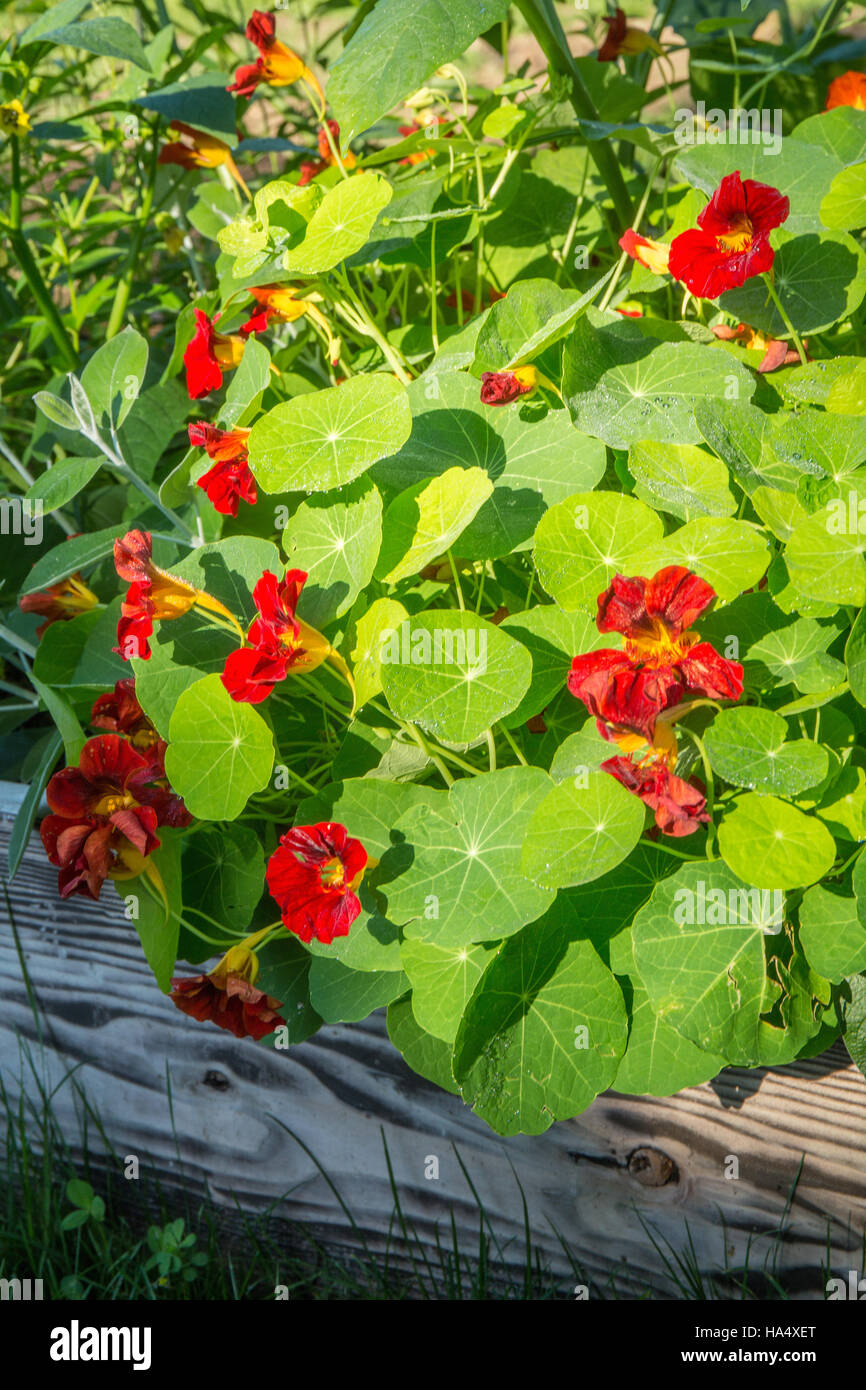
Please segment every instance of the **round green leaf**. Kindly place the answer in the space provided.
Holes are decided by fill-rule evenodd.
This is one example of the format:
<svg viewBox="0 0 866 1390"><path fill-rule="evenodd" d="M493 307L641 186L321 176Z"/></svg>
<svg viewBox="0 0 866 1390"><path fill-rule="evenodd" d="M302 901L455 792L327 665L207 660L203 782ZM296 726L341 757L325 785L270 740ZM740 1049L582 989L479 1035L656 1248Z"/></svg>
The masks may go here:
<svg viewBox="0 0 866 1390"><path fill-rule="evenodd" d="M381 649L381 673L384 692L395 715L418 724L446 742L469 743L518 705L531 684L532 661L528 651L501 629L468 612L433 610L417 615Z"/></svg>
<svg viewBox="0 0 866 1390"><path fill-rule="evenodd" d="M431 941L406 940L401 947L402 966L412 986L412 1010L420 1026L435 1037L453 1045L466 1006L489 960L493 946L489 943L445 948Z"/></svg>
<svg viewBox="0 0 866 1390"><path fill-rule="evenodd" d="M432 814L427 807L415 807L397 822L394 837L405 842L394 852L392 874L385 883L385 863L377 883L386 896L388 916L404 925L404 935L449 948L510 935L542 914L551 903L551 892L526 878L520 868L520 848L529 819L550 786L548 775L538 768L516 767L457 781L448 794L448 813Z"/></svg>
<svg viewBox="0 0 866 1390"><path fill-rule="evenodd" d="M459 1088L453 1077L451 1067L452 1049L447 1043L423 1030L414 1016L411 997L407 996L390 1003L387 1010L387 1027L389 1038L411 1069L443 1089L454 1094L459 1094Z"/></svg>
<svg viewBox="0 0 866 1390"><path fill-rule="evenodd" d="M183 882L186 901L207 911L208 915L232 929L242 929L248 925L264 890L264 856L262 846L255 831L246 826L235 824L216 830L200 829L185 839L183 849Z"/></svg>
<svg viewBox="0 0 866 1390"><path fill-rule="evenodd" d="M794 236L781 229L775 234L779 244L773 263L774 287L792 325L801 333L820 332L856 310L866 293L866 257L855 240L845 232L833 231ZM758 329L777 337L784 337L789 331L777 308L768 297L766 285L759 276L754 276L738 289L729 291L720 297L720 308Z"/></svg>
<svg viewBox="0 0 866 1390"><path fill-rule="evenodd" d="M697 516L731 517L737 510L737 502L730 490L728 470L722 462L696 446L687 444L675 445L644 441L635 443L629 451L628 467L636 482L636 494L639 499L687 522Z"/></svg>
<svg viewBox="0 0 866 1390"><path fill-rule="evenodd" d="M566 782L560 783L551 790L531 818L523 843L521 864L524 874L544 887L559 888L584 883L600 877L625 859L640 838L645 822L645 806L611 775L603 772L589 772Z"/></svg>
<svg viewBox="0 0 866 1390"><path fill-rule="evenodd" d="M376 573L385 583L392 584L419 572L424 566L450 549L493 491L493 485L483 469L454 467L427 482L417 483L398 495L388 507L384 522L384 535Z"/></svg>
<svg viewBox="0 0 866 1390"><path fill-rule="evenodd" d="M766 571L770 558L768 543L757 528L747 523L726 517L703 517L685 525L632 559L638 574L651 575L667 565L684 565L711 584L720 599L731 599L757 584Z"/></svg>
<svg viewBox="0 0 866 1390"><path fill-rule="evenodd" d="M594 608L596 598L607 586L615 573L638 573L632 567L632 558L661 538L663 531L661 519L647 506L630 496L610 492L590 493L577 494L551 508L542 519L535 534L534 558L542 585L564 609Z"/></svg>
<svg viewBox="0 0 866 1390"><path fill-rule="evenodd" d="M657 885L648 903L636 915L633 928L634 960L655 1014L706 1052L723 1055L730 1063L749 1065L780 1063L792 1059L806 1040L818 1031L808 973L791 952L786 933L768 934L761 927L768 914L760 892L746 889L744 882L719 861L686 864ZM767 968L772 961L772 978Z"/></svg>
<svg viewBox="0 0 866 1390"><path fill-rule="evenodd" d="M866 970L866 927L860 920L855 899L820 885L815 885L806 892L799 908L800 930L800 942L810 964L817 972L833 983L839 983L847 976Z"/></svg>
<svg viewBox="0 0 866 1390"><path fill-rule="evenodd" d="M584 1110L612 1081L627 1040L627 1019L622 994L612 974L558 902L542 918L505 943L488 966L464 1014L455 1043L453 1067L464 1100L500 1134L542 1133L556 1120L570 1118Z"/></svg>
<svg viewBox="0 0 866 1390"><path fill-rule="evenodd" d="M308 574L300 606L300 616L313 627L320 629L348 610L372 576L382 538L382 502L377 488L366 478L359 478L340 494L315 496L298 506L283 533L283 546L289 566L304 569Z"/></svg>
<svg viewBox="0 0 866 1390"><path fill-rule="evenodd" d="M251 705L233 701L215 672L196 682L180 695L169 725L169 745L165 758L166 774L173 788L183 797L188 809L193 816L211 820L233 820L241 813L250 796L268 784L274 759L273 736L263 718Z"/></svg>
<svg viewBox="0 0 866 1390"><path fill-rule="evenodd" d="M725 815L719 830L719 849L725 862L743 881L763 889L786 889L811 885L827 873L835 860L835 842L821 821L772 796L748 793L736 798Z"/></svg>
<svg viewBox="0 0 866 1390"><path fill-rule="evenodd" d="M326 492L352 481L378 460L397 451L411 433L411 415L405 388L391 376L376 373L352 377L338 386L302 395L277 405L253 426L248 443L250 466L263 491L274 493L287 491Z"/></svg>
<svg viewBox="0 0 866 1390"><path fill-rule="evenodd" d="M805 738L787 742L788 726L782 716L760 707L727 708L719 713L705 735L705 744L714 771L736 785L783 796L795 796L820 783L827 774L829 763L827 749Z"/></svg>

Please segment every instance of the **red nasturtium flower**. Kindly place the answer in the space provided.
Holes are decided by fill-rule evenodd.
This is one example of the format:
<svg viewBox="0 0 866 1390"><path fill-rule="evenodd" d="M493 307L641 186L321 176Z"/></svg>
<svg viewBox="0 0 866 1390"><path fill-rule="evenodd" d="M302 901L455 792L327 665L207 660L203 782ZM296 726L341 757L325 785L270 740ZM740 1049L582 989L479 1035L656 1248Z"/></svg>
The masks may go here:
<svg viewBox="0 0 866 1390"><path fill-rule="evenodd" d="M147 660L151 654L148 640L153 631L153 621L179 618L194 606L226 617L237 627L235 618L222 604L207 593L155 566L152 561L152 538L150 533L133 530L114 543L114 563L118 576L128 582L129 587L121 608L121 615L118 625L118 646L113 649L127 661L132 656Z"/></svg>
<svg viewBox="0 0 866 1390"><path fill-rule="evenodd" d="M697 219L699 225L676 236L671 244L668 270L673 277L683 282L695 297L713 299L726 291L741 286L747 279L770 270L773 264L774 254L769 242L769 233L787 219L790 209L789 199L774 188L751 179L742 180L738 171L725 177Z"/></svg>
<svg viewBox="0 0 866 1390"><path fill-rule="evenodd" d="M682 815L674 817L678 829L670 829L673 803L689 810L686 819L699 820L704 807L692 788L687 796L673 775L677 745L671 724L691 697L737 700L742 693L742 666L723 657L690 626L716 597L713 588L705 581L681 566L668 566L651 578L615 576L610 586L598 598L597 626L601 632L619 631L626 639L622 650L601 649L574 657L567 686L596 718L598 731L608 740L617 743L624 755L643 750L632 771L625 770L626 758L615 758L602 765L656 810L658 826L667 834L684 834Z"/></svg>
<svg viewBox="0 0 866 1390"><path fill-rule="evenodd" d="M654 273L660 275L667 272L670 253L670 245L643 237L629 228L618 241L621 249L632 258Z"/></svg>
<svg viewBox="0 0 866 1390"><path fill-rule="evenodd" d="M317 140L319 159L314 161L303 161L300 166L298 186L306 186L314 178L328 168L337 165L334 156L325 126L319 128ZM335 145L339 150L340 130L338 123L330 118L326 124ZM355 168L357 161L351 150L341 157L343 166L346 170Z"/></svg>
<svg viewBox="0 0 866 1390"><path fill-rule="evenodd" d="M251 195L235 163L230 147L215 136L199 131L180 121L172 121L170 129L179 133L182 139L163 145L158 157L158 164L173 164L189 170L224 166L247 196Z"/></svg>
<svg viewBox="0 0 866 1390"><path fill-rule="evenodd" d="M522 366L507 371L482 373L480 402L492 406L500 406L508 404L522 396L530 394L535 391L541 380L539 372L533 366Z"/></svg>
<svg viewBox="0 0 866 1390"><path fill-rule="evenodd" d="M712 330L713 334L722 341L736 341L749 350L758 350L763 352L763 358L755 370L764 374L775 371L782 366L800 362L799 354L784 341L775 339L770 336L752 328L748 324L740 323L735 328L728 325L716 325ZM808 340L803 339L804 352L808 346Z"/></svg>
<svg viewBox="0 0 866 1390"><path fill-rule="evenodd" d="M243 942L227 951L218 964L209 974L172 980L171 1000L182 1012L199 1021L209 1021L229 1031L238 1038L249 1037L259 1040L286 1023L277 1011L282 1007L280 1001L263 993L253 985L258 972L258 960L254 952Z"/></svg>
<svg viewBox="0 0 866 1390"><path fill-rule="evenodd" d="M58 882L61 898L76 893L98 899L103 880L129 878L148 871L147 858L160 844L155 832L159 825L180 826L189 824L191 819L181 799L164 785L164 770L160 761L137 751L128 740L110 733L86 741L77 767L67 767L51 777L45 795L52 813L44 819L39 830L50 861L60 869Z"/></svg>
<svg viewBox="0 0 866 1390"><path fill-rule="evenodd" d="M237 367L242 360L247 338L241 334L224 335L215 329L216 319L212 320L200 308L194 308L195 332L184 353L187 389L190 399L199 399L222 387L223 373Z"/></svg>
<svg viewBox="0 0 866 1390"><path fill-rule="evenodd" d="M356 892L368 862L367 852L360 841L349 837L346 828L338 823L320 823L313 825L297 827L282 836L278 847L269 860L266 875L269 891L279 906L284 925L304 942L316 939L327 944L337 937L346 935L362 909Z"/></svg>
<svg viewBox="0 0 866 1390"><path fill-rule="evenodd" d="M308 672L320 665L332 651L327 639L296 616L296 608L308 574L303 570L288 570L282 580L266 570L253 589L253 599L259 614L249 629L248 640L252 645L240 648L228 656L222 676L223 685L236 702L259 703L271 694L275 686L293 672Z"/></svg>
<svg viewBox="0 0 866 1390"><path fill-rule="evenodd" d="M247 39L259 49L260 57L255 63L241 66L236 70L235 82L227 87L227 91L246 97L251 96L260 84L276 87L288 86L300 82L313 90L320 105L324 105L324 94L317 78L298 55L275 39L276 26L274 14L255 10L245 29Z"/></svg>
<svg viewBox="0 0 866 1390"><path fill-rule="evenodd" d="M39 638L53 622L69 620L93 608L98 602L96 595L85 585L79 573L75 573L43 590L23 595L19 600L19 608L24 612L31 612L45 617L46 621L37 628L36 634Z"/></svg>
<svg viewBox="0 0 866 1390"><path fill-rule="evenodd" d="M627 18L623 10L617 7L613 16L602 16L602 22L609 28L605 39L598 52L598 61L613 61L621 55L634 55L649 50L659 55L664 51L656 39L645 31L628 25Z"/></svg>
<svg viewBox="0 0 866 1390"><path fill-rule="evenodd" d="M825 110L830 110L840 106L848 106L860 110L866 110L866 74L849 71L831 81L828 91Z"/></svg>
<svg viewBox="0 0 866 1390"><path fill-rule="evenodd" d="M214 466L197 479L197 485L204 490L217 512L237 518L240 500L255 505L257 498L256 484L248 463L247 443L250 429L223 430L207 422L199 421L188 425L189 442L194 447L203 447Z"/></svg>

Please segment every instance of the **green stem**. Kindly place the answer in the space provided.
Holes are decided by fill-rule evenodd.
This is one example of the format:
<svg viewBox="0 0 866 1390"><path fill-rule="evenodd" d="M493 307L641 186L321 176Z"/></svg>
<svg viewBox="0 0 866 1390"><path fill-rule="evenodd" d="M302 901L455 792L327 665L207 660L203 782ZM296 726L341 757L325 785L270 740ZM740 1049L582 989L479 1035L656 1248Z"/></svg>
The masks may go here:
<svg viewBox="0 0 866 1390"><path fill-rule="evenodd" d="M78 357L71 339L48 289L22 230L22 195L19 138L12 133L9 137L11 153L11 180L9 242L14 255L60 352L65 366L69 369L75 369L78 364Z"/></svg>
<svg viewBox="0 0 866 1390"><path fill-rule="evenodd" d="M584 83L551 0L517 0L517 6L541 48L551 69L570 80L570 101L579 120L598 121L599 115ZM606 186L614 205L615 218L606 217L614 247L617 251L619 235L631 225L633 215L631 201L614 152L609 143L596 140L587 140L587 150Z"/></svg>
<svg viewBox="0 0 866 1390"><path fill-rule="evenodd" d="M770 298L777 310L785 325L799 355L802 365L806 366L807 360L802 343L787 314L776 292L770 273L763 273L761 277L764 281Z"/></svg>
<svg viewBox="0 0 866 1390"><path fill-rule="evenodd" d="M149 222L154 196L159 154L158 121L152 128L153 145L147 183L142 200L139 220L134 234L125 266L117 286L106 329L106 339L110 339L120 331L126 312L137 267L141 247Z"/></svg>

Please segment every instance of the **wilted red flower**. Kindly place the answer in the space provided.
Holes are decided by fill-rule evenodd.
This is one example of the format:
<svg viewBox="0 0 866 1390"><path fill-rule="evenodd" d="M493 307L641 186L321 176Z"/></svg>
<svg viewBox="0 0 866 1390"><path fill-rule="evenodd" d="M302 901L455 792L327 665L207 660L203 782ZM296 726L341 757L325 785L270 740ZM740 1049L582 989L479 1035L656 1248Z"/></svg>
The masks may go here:
<svg viewBox="0 0 866 1390"><path fill-rule="evenodd" d="M186 370L186 384L190 399L198 399L221 387L224 373L237 367L241 363L247 340L243 335L225 335L216 331L215 324L200 308L194 308L195 332L185 351L183 359Z"/></svg>
<svg viewBox="0 0 866 1390"><path fill-rule="evenodd" d="M800 362L799 354L784 341L775 339L740 322L735 329L727 325L716 325L712 330L713 334L722 341L737 341L748 350L760 350L764 354L756 370L764 374L775 371L782 366ZM804 352L808 346L808 340L803 339Z"/></svg>
<svg viewBox="0 0 866 1390"><path fill-rule="evenodd" d="M242 944L231 948L209 974L183 979L172 979L171 1000L182 1012L202 1022L209 1021L241 1038L249 1036L258 1041L286 1022L277 1012L282 1006L279 1000L266 995L255 987L253 982L258 972L258 960L253 951Z"/></svg>
<svg viewBox="0 0 866 1390"><path fill-rule="evenodd" d="M225 167L247 196L251 195L236 165L229 146L215 136L197 130L180 121L173 121L169 127L182 135L182 140L164 145L158 155L158 163L178 165L186 169Z"/></svg>
<svg viewBox="0 0 866 1390"><path fill-rule="evenodd" d="M847 106L860 110L866 109L866 75L851 70L832 80L829 86L825 110L830 110L840 106Z"/></svg>
<svg viewBox="0 0 866 1390"><path fill-rule="evenodd" d="M85 585L79 573L75 573L42 591L25 594L19 600L19 607L24 613L31 612L44 616L46 620L36 630L37 637L41 637L47 628L57 621L67 621L93 608L98 602L96 595Z"/></svg>
<svg viewBox="0 0 866 1390"><path fill-rule="evenodd" d="M539 386L540 377L538 371L533 366L524 366L501 372L483 372L481 378L481 402L487 405L496 406L507 405L522 396L530 394Z"/></svg>
<svg viewBox="0 0 866 1390"><path fill-rule="evenodd" d="M113 733L92 738L84 745L78 767L67 767L51 777L45 795L52 813L43 820L40 831L50 861L60 868L59 889L62 898L78 893L97 899L105 877L130 878L146 870L145 860L160 843L155 834L158 825L188 825L191 820L180 798L160 784L164 771L159 763L135 750L129 741Z"/></svg>
<svg viewBox="0 0 866 1390"><path fill-rule="evenodd" d="M314 825L297 827L282 836L278 847L269 860L266 875L269 891L279 906L284 925L304 942L316 939L327 944L337 937L347 935L351 924L360 913L361 905L356 893L368 861L367 853L360 841L350 838L345 827L338 823L319 823Z"/></svg>
<svg viewBox="0 0 866 1390"><path fill-rule="evenodd" d="M619 245L626 254L654 273L659 275L667 273L671 247L667 244L646 238L628 229L619 240Z"/></svg>
<svg viewBox="0 0 866 1390"><path fill-rule="evenodd" d="M205 449L214 466L197 480L197 485L204 490L217 512L237 517L240 499L254 505L257 499L256 483L248 464L247 442L250 432L249 428L224 431L209 423L200 421L188 425L189 444Z"/></svg>
<svg viewBox="0 0 866 1390"><path fill-rule="evenodd" d="M249 629L248 640L252 645L238 649L227 658L222 678L223 685L234 700L247 703L259 703L272 693L274 686L286 678L291 671L311 671L327 658L331 650L327 639L296 617L296 609L307 575L305 571L289 570L280 582L271 571L265 571L253 590L253 599L259 614Z"/></svg>
<svg viewBox="0 0 866 1390"><path fill-rule="evenodd" d="M651 578L615 576L610 586L598 598L597 626L600 632L619 631L626 639L623 650L602 649L574 657L567 687L596 716L599 732L628 751L644 741L651 741L657 716L679 704L688 694L718 699L738 699L742 692L742 666L723 657L689 627L716 597L712 586L682 566L668 566Z"/></svg>
<svg viewBox="0 0 866 1390"><path fill-rule="evenodd" d="M275 15L254 9L245 31L247 39L257 47L261 56L255 63L241 66L236 71L235 82L227 87L227 91L235 92L244 97L251 96L260 83L275 87L291 85L299 81L313 89L320 104L324 105L324 95L317 78L298 55L275 39Z"/></svg>
<svg viewBox="0 0 866 1390"><path fill-rule="evenodd" d="M144 752L152 750L159 742L158 734L141 707L135 693L135 681L129 677L116 682L114 690L98 697L92 708L90 723L94 727L125 735L136 749Z"/></svg>
<svg viewBox="0 0 866 1390"><path fill-rule="evenodd" d="M306 186L319 174L337 163L324 125L320 126L317 140L319 159L315 161L303 161L300 166L298 186ZM326 123L335 145L339 150L340 130L338 123L330 118ZM344 169L354 169L357 162L351 151L347 151L341 158Z"/></svg>
<svg viewBox="0 0 866 1390"><path fill-rule="evenodd" d="M602 769L610 774L654 811L656 824L665 835L680 837L694 833L702 823L708 823L709 817L706 811L706 797L699 789L673 774L668 756L654 752L651 756L638 762L623 756L612 757L601 764Z"/></svg>
<svg viewBox="0 0 866 1390"><path fill-rule="evenodd" d="M602 22L609 28L605 39L599 50L597 57L599 61L613 61L622 54L633 55L649 50L659 55L664 51L655 38L643 30L629 26L624 11L617 7L613 16L602 16Z"/></svg>
<svg viewBox="0 0 866 1390"><path fill-rule="evenodd" d="M680 234L672 241L668 268L671 275L683 282L695 297L714 299L724 292L742 285L747 279L770 270L773 264L774 254L769 242L769 232L787 220L790 209L789 199L774 188L751 179L742 180L738 171L725 177L697 219L699 225Z"/></svg>

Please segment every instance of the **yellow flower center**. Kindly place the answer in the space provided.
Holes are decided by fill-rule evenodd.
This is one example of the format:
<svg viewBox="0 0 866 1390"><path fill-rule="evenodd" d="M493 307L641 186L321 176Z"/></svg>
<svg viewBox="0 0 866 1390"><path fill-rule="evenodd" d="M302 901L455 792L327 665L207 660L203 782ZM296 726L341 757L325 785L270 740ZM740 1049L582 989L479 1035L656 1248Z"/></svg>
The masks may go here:
<svg viewBox="0 0 866 1390"><path fill-rule="evenodd" d="M746 215L742 214L732 225L731 230L717 238L720 248L728 251L737 252L745 250L751 245L753 233L752 223Z"/></svg>
<svg viewBox="0 0 866 1390"><path fill-rule="evenodd" d="M327 861L320 871L321 885L327 890L334 890L343 887L345 883L345 870L341 861L336 857Z"/></svg>

